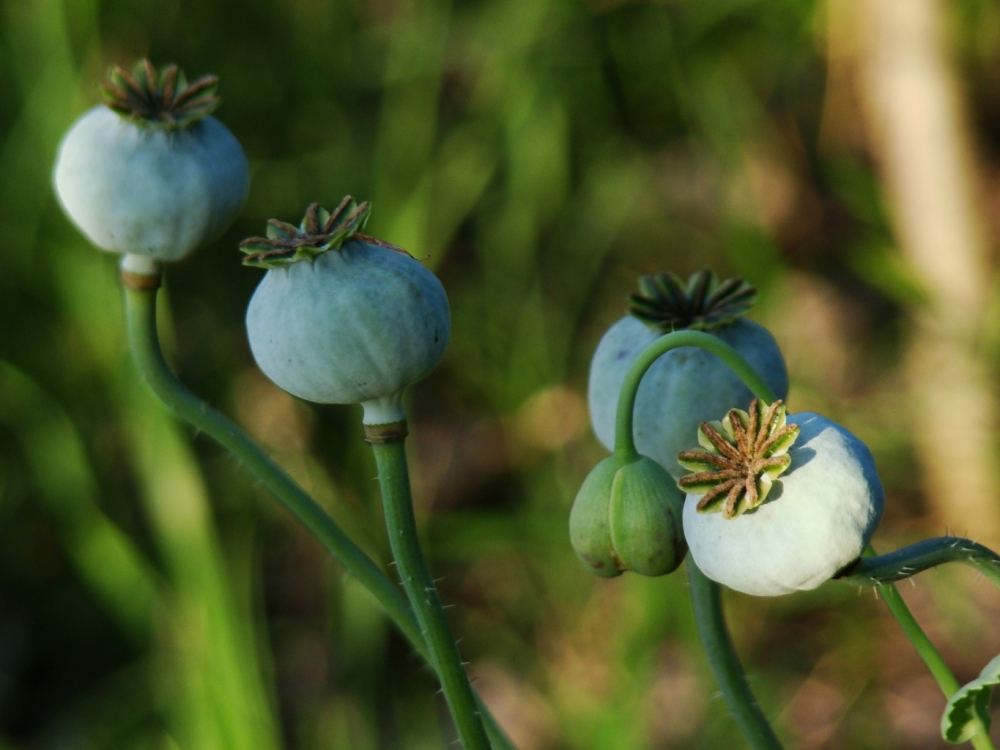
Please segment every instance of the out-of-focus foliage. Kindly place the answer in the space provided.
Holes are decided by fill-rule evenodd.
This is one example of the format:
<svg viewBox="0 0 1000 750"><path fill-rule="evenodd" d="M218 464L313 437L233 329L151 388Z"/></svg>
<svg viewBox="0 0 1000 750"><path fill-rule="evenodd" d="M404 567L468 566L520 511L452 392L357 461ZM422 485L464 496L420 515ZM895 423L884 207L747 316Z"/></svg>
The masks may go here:
<svg viewBox="0 0 1000 750"><path fill-rule="evenodd" d="M244 144L254 171L249 203L227 236L167 271L164 341L182 380L244 424L381 561L387 560L372 461L360 437L359 409L300 404L268 384L249 358L241 317L260 272L240 267L236 243L274 217L292 222L312 200L331 206L348 193L374 202L368 232L407 248L439 273L451 297L455 334L444 364L411 397L414 482L432 564L479 688L521 749L729 748L741 745L697 645L682 572L664 579L591 579L569 549L567 515L576 488L603 452L589 433L583 395L589 356L640 274L670 269L684 275L705 266L747 278L762 291L755 317L773 329L790 362L792 410L820 409L870 442L887 487L889 511L875 543L883 549L943 530L928 510L914 451L901 372L911 314L924 300L921 285L895 249L852 67L827 51L832 0L569 1L565 0L0 0L0 570L0 748L433 748L452 740L433 681L360 588L225 454L173 421L136 382L125 348L114 259L91 248L63 217L49 187L57 139L77 115L99 101L97 84L111 65L142 57L221 77L221 118ZM759 699L789 745L804 748L936 748L943 698L878 602L835 583L816 592L772 600L728 598L733 633ZM1000 194L1000 9L985 0L965 0L950 7L951 35L982 152L982 203L995 208ZM1000 649L998 595L958 571L922 576L907 597L965 683ZM983 349L1000 352L996 324Z"/></svg>

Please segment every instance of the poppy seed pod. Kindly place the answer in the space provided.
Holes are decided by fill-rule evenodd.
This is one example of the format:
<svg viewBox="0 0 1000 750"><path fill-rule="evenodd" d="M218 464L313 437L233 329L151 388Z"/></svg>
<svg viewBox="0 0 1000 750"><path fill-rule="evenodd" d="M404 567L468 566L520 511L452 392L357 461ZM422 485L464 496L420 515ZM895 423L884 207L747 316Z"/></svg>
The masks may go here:
<svg viewBox="0 0 1000 750"><path fill-rule="evenodd" d="M755 400L748 413L732 409L723 422L703 424L698 438L705 450L682 451L678 459L693 472L678 483L687 491L683 514L684 530L694 561L707 577L738 591L759 596L773 596L815 588L862 555L883 513L884 494L871 453L862 441L841 426L817 414L803 413L785 416L780 401L766 407Z"/></svg>
<svg viewBox="0 0 1000 750"><path fill-rule="evenodd" d="M244 264L269 269L250 300L246 319L249 342L254 357L264 374L289 393L317 403L363 404L365 425L390 424L406 418L400 402L404 388L428 375L442 357L450 337L450 313L446 293L437 277L406 252L360 233L370 210L367 202L357 206L348 195L332 214L312 203L299 227L275 220L269 221L268 236L246 239L240 246L248 254Z"/></svg>
<svg viewBox="0 0 1000 750"><path fill-rule="evenodd" d="M569 520L571 543L578 557L591 572L602 577L614 577L627 570L648 576L666 575L679 566L687 551L682 526L683 493L678 490L672 477L657 463L646 457L623 458L613 455L600 462L586 478L574 501Z"/></svg>
<svg viewBox="0 0 1000 750"><path fill-rule="evenodd" d="M164 261L176 261L219 234L233 221L244 203L249 185L248 163L239 142L223 124L209 115L217 104L217 79L210 75L189 84L175 64L158 71L145 59L131 73L115 67L103 89L108 101L79 117L60 143L53 177L56 194L66 214L94 245L109 252L141 255Z"/></svg>
<svg viewBox="0 0 1000 750"><path fill-rule="evenodd" d="M771 334L764 327L740 317L749 310L756 298L755 289L739 279L720 281L707 270L692 275L686 283L671 273L640 278L638 294L631 295L630 314L613 325L603 336L592 359L588 387L588 401L593 429L600 442L611 451L614 447L616 414L619 393L630 367L646 347L661 336L679 330L700 330L715 336L732 346L782 399L787 395L788 383L784 360ZM733 406L748 403L752 395L740 378L713 354L698 348L683 347L665 353L649 369L640 384L635 403L633 432L637 451L657 461L677 479L684 475L676 454L687 448L700 423L717 417Z"/></svg>

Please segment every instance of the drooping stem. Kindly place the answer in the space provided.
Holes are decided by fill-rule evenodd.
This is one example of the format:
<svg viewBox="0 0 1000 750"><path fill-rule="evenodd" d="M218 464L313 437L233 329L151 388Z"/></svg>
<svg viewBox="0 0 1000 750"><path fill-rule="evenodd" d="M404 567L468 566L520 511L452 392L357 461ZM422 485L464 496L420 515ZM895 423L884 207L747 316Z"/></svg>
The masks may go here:
<svg viewBox="0 0 1000 750"><path fill-rule="evenodd" d="M433 667L430 652L422 636L420 627L405 597L375 563L308 494L293 480L235 423L187 390L173 375L162 356L156 326L156 289L159 284L151 269L142 268L140 273L133 272L125 291L126 328L132 356L141 377L159 399L178 417L212 438L229 451L335 556L350 574L369 590L417 652ZM513 744L508 740L491 715L480 702L480 708L495 750L514 750ZM123 263L123 272L128 273L128 265Z"/></svg>
<svg viewBox="0 0 1000 750"><path fill-rule="evenodd" d="M863 557L837 578L856 586L869 586L889 583L906 578L933 567L950 562L956 562L968 565L982 574L1000 589L1000 556L985 546L961 537L939 537L918 542L891 553Z"/></svg>
<svg viewBox="0 0 1000 750"><path fill-rule="evenodd" d="M465 750L487 750L489 746L458 648L451 633L437 590L427 568L418 541L404 444L405 422L401 424L400 435L371 442L377 465L390 544L402 582L422 631Z"/></svg>
<svg viewBox="0 0 1000 750"><path fill-rule="evenodd" d="M877 585L890 610L927 665L946 697L950 698L959 688L956 678L907 608L899 592L891 582L944 562L955 561L971 565L1000 587L1000 558L987 548L965 539L945 538L920 543L888 555L878 557L869 546L864 558L849 569L842 579L855 585ZM705 577L689 556L688 561L691 593L703 645L730 708L754 748L773 748L781 745L756 744L775 737L748 688L724 622L718 586ZM716 337L698 331L680 331L663 336L652 343L643 351L628 371L621 390L617 409L615 452L627 456L636 454L633 432L633 416L636 397L642 378L653 362L670 350L683 346L697 346L716 355L735 372L756 397L770 404L777 398L767 384L734 349ZM980 730L971 741L976 750L995 750L986 730L980 723Z"/></svg>
<svg viewBox="0 0 1000 750"><path fill-rule="evenodd" d="M690 584L691 595L697 628L711 668L729 708L744 736L754 750L781 750L782 746L749 688L726 626L722 607L720 586L706 577L689 556L686 562Z"/></svg>
<svg viewBox="0 0 1000 750"><path fill-rule="evenodd" d="M689 555L687 559L692 600L699 633L711 666L729 708L754 750L780 750L781 745L750 690L728 633L721 604L720 586L703 575ZM636 398L643 376L656 360L670 350L686 346L699 347L717 356L732 369L757 397L769 404L776 400L776 396L767 384L733 348L717 337L698 331L679 331L662 336L646 347L627 372L620 392L616 417L615 453L625 458L637 457L633 433L633 418Z"/></svg>
<svg viewBox="0 0 1000 750"><path fill-rule="evenodd" d="M681 347L690 346L701 348L719 357L747 386L756 397L769 404L776 400L776 396L760 375L729 345L717 337L704 332L684 330L668 334L657 339L644 349L627 372L619 396L616 415L616 429L615 452L625 457L631 457L636 454L633 431L634 407L641 380L651 365L668 351Z"/></svg>
<svg viewBox="0 0 1000 750"><path fill-rule="evenodd" d="M894 584L875 584L882 595L890 611L927 666L946 698L950 698L961 688L959 683L936 648L913 616ZM989 736L988 729L976 718L978 732L970 740L976 750L995 750ZM867 559L878 559L870 546L865 554Z"/></svg>

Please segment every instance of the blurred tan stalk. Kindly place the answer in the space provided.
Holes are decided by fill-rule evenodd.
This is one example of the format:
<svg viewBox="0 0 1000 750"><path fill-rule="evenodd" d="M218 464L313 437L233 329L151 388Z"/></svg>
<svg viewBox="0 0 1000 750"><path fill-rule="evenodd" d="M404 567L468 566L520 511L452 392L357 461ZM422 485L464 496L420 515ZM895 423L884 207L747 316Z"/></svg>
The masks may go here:
<svg viewBox="0 0 1000 750"><path fill-rule="evenodd" d="M833 14L852 8L855 29L862 30L857 45L861 89L868 135L875 153L897 243L924 286L929 304L914 312L912 337L906 364L911 397L912 426L925 487L936 515L953 533L966 534L994 546L1000 541L1000 512L996 435L997 397L978 346L992 280L987 233L980 209L974 154L948 38L949 25L943 0L830 0Z"/></svg>

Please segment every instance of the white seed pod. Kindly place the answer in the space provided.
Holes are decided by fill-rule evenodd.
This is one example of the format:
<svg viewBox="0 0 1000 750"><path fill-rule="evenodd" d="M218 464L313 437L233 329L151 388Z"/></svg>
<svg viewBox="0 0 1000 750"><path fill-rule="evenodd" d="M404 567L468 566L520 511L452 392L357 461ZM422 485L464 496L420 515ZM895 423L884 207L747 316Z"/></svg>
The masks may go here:
<svg viewBox="0 0 1000 750"><path fill-rule="evenodd" d="M816 588L862 554L882 515L885 495L871 453L861 440L839 425L819 415L805 412L787 416L788 425L798 425L800 433L788 453L792 463L774 484L762 505L727 520L722 512L697 512L702 495L687 494L683 514L684 533L694 560L707 577L740 592L760 596L773 596Z"/></svg>
<svg viewBox="0 0 1000 750"><path fill-rule="evenodd" d="M165 261L176 261L217 236L235 219L245 200L250 182L247 159L238 141L222 123L207 114L215 105L214 78L208 77L188 87L174 65L159 73L144 61L132 75L116 68L107 87L123 96L114 100L84 113L65 135L59 148L53 175L55 191L66 214L94 245L109 252L141 255Z"/></svg>
<svg viewBox="0 0 1000 750"><path fill-rule="evenodd" d="M334 217L312 205L300 232L290 225L273 222L269 230L278 227L271 239L256 238L243 242L244 249L274 243L276 248L251 255L247 263L270 268L250 300L246 321L251 352L263 372L281 388L301 398L320 403L363 404L365 425L388 424L406 418L399 401L404 387L427 376L442 358L450 336L450 311L445 291L436 276L408 254L358 238L352 229L345 233ZM323 249L314 243L339 233L333 244ZM362 224L368 204L362 204L363 215L348 217Z"/></svg>
<svg viewBox="0 0 1000 750"><path fill-rule="evenodd" d="M732 407L749 402L753 395L737 376L713 354L693 347L684 347L668 351L648 369L637 391L634 414L634 438L637 451L657 461L677 479L684 474L676 459L677 454L688 447L700 424L718 417ZM626 316L614 324L603 336L592 359L588 388L588 401L593 429L600 442L610 450L614 449L616 415L619 393L628 370L644 349L662 335L635 317ZM741 318L714 330L706 331L731 345L782 399L787 396L788 382L784 360L773 337L764 327Z"/></svg>

